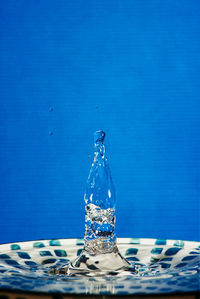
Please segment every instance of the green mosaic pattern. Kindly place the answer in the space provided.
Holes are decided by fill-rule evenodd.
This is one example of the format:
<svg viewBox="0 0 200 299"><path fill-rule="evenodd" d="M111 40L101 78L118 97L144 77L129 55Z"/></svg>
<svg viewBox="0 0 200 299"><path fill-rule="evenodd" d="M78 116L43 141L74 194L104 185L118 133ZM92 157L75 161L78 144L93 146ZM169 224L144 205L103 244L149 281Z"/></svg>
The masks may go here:
<svg viewBox="0 0 200 299"><path fill-rule="evenodd" d="M83 239L73 239L47 240L4 244L0 245L0 289L11 289L49 293L56 292L67 294L115 294L119 295L124 294L148 294L192 292L200 291L200 279L199 275L200 265L200 243L187 241L154 239L122 238L118 240L118 247L121 253L135 266L143 266L148 267L149 271L145 272L140 276L127 273L118 276L112 277L69 277L62 275L56 276L49 274L49 270L58 267L64 266L81 253L83 246Z"/></svg>

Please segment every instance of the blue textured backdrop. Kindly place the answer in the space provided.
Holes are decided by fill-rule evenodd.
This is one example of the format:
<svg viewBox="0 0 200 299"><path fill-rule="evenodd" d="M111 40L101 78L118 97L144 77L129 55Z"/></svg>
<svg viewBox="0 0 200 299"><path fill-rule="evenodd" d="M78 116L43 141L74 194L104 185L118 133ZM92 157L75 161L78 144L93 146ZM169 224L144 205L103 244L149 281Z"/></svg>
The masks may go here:
<svg viewBox="0 0 200 299"><path fill-rule="evenodd" d="M0 242L54 238L82 237L84 232L84 209L83 196L86 180L92 159L93 145L93 132L97 129L104 129L107 134L106 143L108 156L117 192L117 217L116 230L119 237L148 237L193 240L200 240L199 220L200 174L200 134L200 82L199 78L200 60L200 2L196 0L154 0L150 1L140 0L86 0L55 1L51 0L9 0L0 2L0 160Z"/></svg>

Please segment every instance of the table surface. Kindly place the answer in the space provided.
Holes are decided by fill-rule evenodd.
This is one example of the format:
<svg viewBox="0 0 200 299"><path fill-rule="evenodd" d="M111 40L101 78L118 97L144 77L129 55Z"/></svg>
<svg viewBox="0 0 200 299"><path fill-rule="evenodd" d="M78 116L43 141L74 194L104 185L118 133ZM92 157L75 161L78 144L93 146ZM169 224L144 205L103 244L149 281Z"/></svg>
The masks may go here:
<svg viewBox="0 0 200 299"><path fill-rule="evenodd" d="M123 298L132 299L148 299L152 298L159 299L199 299L200 297L200 293L198 292L194 293L182 294L177 294L171 295L173 294L165 295L138 295L134 296L134 295L113 296L107 295L109 296L103 295L89 295L91 296L83 295L71 295L53 294L49 295L40 293L36 294L21 292L0 291L0 299L52 299L70 299L74 298L95 299L111 299L115 298L115 297L119 299Z"/></svg>

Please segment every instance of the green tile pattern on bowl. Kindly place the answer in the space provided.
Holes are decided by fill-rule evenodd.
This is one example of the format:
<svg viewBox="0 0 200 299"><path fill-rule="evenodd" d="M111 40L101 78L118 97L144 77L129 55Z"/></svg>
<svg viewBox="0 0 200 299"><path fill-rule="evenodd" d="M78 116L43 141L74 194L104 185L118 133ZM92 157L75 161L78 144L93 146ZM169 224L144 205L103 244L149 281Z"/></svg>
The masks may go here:
<svg viewBox="0 0 200 299"><path fill-rule="evenodd" d="M50 251L46 250L41 250L43 251L39 251L40 255L43 256L52 256L53 255Z"/></svg>
<svg viewBox="0 0 200 299"><path fill-rule="evenodd" d="M118 238L118 246L120 251L129 261L137 266L145 265L149 267L149 271L140 276L125 273L121 276L112 278L106 277L94 277L90 279L67 277L62 275L58 276L54 276L48 273L49 270L58 266L64 266L81 253L84 244L82 239L59 239L22 242L0 245L0 289L4 289L51 293L51 292L67 294L97 294L97 289L99 295L110 294L122 295L139 294L161 294L183 292L192 292L200 290L199 280L200 256L200 243L187 241L158 239Z"/></svg>
<svg viewBox="0 0 200 299"><path fill-rule="evenodd" d="M21 249L20 246L21 245L15 244L11 244L11 250L17 250Z"/></svg>
<svg viewBox="0 0 200 299"><path fill-rule="evenodd" d="M38 248L46 247L45 246L43 242L34 242L33 245L33 247Z"/></svg>

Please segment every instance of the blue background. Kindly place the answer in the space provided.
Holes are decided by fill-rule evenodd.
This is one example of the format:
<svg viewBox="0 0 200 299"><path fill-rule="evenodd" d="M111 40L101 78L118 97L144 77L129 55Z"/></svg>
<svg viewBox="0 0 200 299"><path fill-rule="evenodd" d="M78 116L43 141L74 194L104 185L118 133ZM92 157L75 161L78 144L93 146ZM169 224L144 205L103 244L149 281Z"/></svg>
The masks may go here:
<svg viewBox="0 0 200 299"><path fill-rule="evenodd" d="M9 0L0 2L0 190L0 242L7 242L40 239L82 237L84 233L84 209L83 194L93 154L93 132L98 129L104 129L107 134L106 141L107 153L117 193L117 215L116 232L119 237L143 237L200 240L199 220L200 170L200 84L199 80L200 60L200 2L196 0L154 0L150 1L140 0L86 0L55 1L51 0Z"/></svg>

